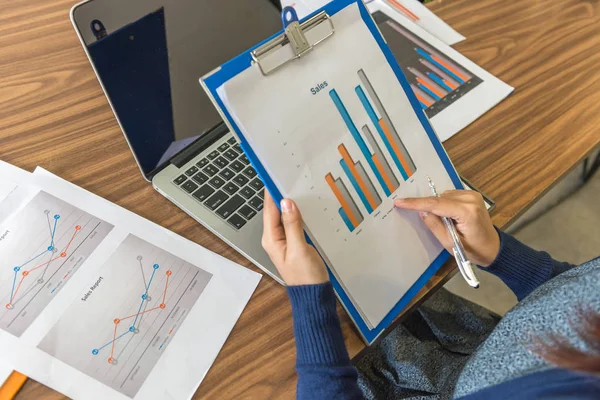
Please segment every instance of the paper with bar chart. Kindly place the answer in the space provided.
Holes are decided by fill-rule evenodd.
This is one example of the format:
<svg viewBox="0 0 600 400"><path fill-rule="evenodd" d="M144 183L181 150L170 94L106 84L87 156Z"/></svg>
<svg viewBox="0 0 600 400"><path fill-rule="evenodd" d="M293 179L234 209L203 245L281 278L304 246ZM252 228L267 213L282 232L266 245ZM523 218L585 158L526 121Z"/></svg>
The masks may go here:
<svg viewBox="0 0 600 400"><path fill-rule="evenodd" d="M438 17L418 0L366 0L365 3L370 8L372 4L386 1L395 9L410 21L418 25L449 45L452 45L465 39L466 38L456 31L440 18ZM282 7L291 6L296 10L299 18L303 18L327 4L330 0L281 0Z"/></svg>
<svg viewBox="0 0 600 400"><path fill-rule="evenodd" d="M85 212L41 190L30 202L0 228L0 291L2 307L0 307L0 328L16 336L20 336L43 311L48 304L83 265L89 256L112 229L112 225Z"/></svg>
<svg viewBox="0 0 600 400"><path fill-rule="evenodd" d="M58 322L37 347L129 397L133 398L173 339L211 278L211 274L133 235L129 235L100 269L97 279L89 284L89 289L67 309Z"/></svg>
<svg viewBox="0 0 600 400"><path fill-rule="evenodd" d="M376 3L386 3L393 8L400 14L405 17L413 23L426 30L448 45L452 45L461 41L465 40L465 37L458 32L431 11L423 4L417 0L375 0L367 5L370 10L371 6Z"/></svg>
<svg viewBox="0 0 600 400"><path fill-rule="evenodd" d="M510 94L513 89L472 62L425 30L409 21L398 10L394 2L377 1L368 5L373 17L399 65L404 73L417 97L422 108L430 120L440 138L444 141L468 125Z"/></svg>
<svg viewBox="0 0 600 400"><path fill-rule="evenodd" d="M355 3L332 16L336 33L306 55L265 78L257 66L251 66L226 82L216 90L240 135L246 140L275 186L282 195L294 199L303 213L305 228L360 317L371 330L376 327L424 272L440 256L442 248L415 213L400 212L393 207L393 199L399 196L421 196L430 194L426 177L430 176L441 190L454 188L458 178L434 133L426 131L423 124L427 122L420 109L415 110L379 46L366 26Z"/></svg>

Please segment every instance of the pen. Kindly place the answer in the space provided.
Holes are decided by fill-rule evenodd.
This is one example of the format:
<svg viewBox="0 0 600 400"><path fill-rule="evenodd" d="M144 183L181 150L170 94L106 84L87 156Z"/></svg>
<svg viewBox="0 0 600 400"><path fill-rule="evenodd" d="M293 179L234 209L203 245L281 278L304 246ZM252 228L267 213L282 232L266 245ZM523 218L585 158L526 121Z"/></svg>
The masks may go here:
<svg viewBox="0 0 600 400"><path fill-rule="evenodd" d="M479 286L479 282L473 270L474 265L467 259L466 253L452 219L447 217L441 217L453 241L453 252L460 271L463 277L470 286L477 289ZM440 197L431 178L427 176L429 186L433 195L436 197Z"/></svg>

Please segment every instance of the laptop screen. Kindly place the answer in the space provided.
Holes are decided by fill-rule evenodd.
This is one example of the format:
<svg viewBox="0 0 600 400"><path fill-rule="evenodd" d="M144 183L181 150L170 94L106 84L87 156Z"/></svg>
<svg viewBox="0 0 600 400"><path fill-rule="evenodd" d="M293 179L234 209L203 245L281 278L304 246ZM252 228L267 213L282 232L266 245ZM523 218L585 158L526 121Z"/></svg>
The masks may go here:
<svg viewBox="0 0 600 400"><path fill-rule="evenodd" d="M282 29L278 8L270 0L94 0L77 6L73 13L75 24L87 48L93 63L136 158L146 176L162 166L172 157L222 121L217 111L199 83L199 78L230 59Z"/></svg>

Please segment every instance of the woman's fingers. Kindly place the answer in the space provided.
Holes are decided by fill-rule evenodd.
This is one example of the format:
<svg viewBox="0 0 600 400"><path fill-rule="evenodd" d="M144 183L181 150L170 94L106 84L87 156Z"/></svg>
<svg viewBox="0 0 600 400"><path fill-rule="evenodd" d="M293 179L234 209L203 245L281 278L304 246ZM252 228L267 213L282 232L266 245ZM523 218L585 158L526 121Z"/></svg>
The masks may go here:
<svg viewBox="0 0 600 400"><path fill-rule="evenodd" d="M281 203L282 219L286 239L288 248L294 249L294 247L307 245L304 234L302 218L299 210L296 204L291 199L283 199Z"/></svg>
<svg viewBox="0 0 600 400"><path fill-rule="evenodd" d="M438 197L430 196L432 197L412 198L397 199L393 202L396 207L410 210L423 211L434 214L438 216L449 217L456 220L464 219L468 213L468 209L461 203L445 197Z"/></svg>
<svg viewBox="0 0 600 400"><path fill-rule="evenodd" d="M281 214L274 201L267 190L265 189L264 199L263 222L263 227L262 246L270 255L277 256L277 253L282 252L285 247L286 237L284 229L281 220Z"/></svg>
<svg viewBox="0 0 600 400"><path fill-rule="evenodd" d="M440 217L432 213L420 212L419 214L424 223L433 234L440 242L447 249L451 248L453 244L446 227Z"/></svg>

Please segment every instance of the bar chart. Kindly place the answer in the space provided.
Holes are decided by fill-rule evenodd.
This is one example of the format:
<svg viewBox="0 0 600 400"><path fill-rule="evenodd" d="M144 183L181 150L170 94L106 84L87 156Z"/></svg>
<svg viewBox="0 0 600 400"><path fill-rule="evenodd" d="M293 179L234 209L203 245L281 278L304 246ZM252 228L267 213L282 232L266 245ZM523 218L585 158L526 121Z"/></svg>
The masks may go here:
<svg viewBox="0 0 600 400"><path fill-rule="evenodd" d="M382 203L381 190L388 198L400 185L400 180L408 180L416 172L416 167L409 153L384 106L363 69L356 72L360 83L354 89L357 97L379 138L375 137L372 129L368 124L364 124L360 132L335 88L329 91L329 95L345 125L359 149L361 154L376 180L378 187L368 175L362 160L354 160L345 144L341 143L336 147L341 157L339 164L346 178L350 183L359 201L355 200L340 176L336 178L330 171L325 177L326 181L340 205L338 212L348 229L353 232L364 219L359 204L365 209L368 214L372 214ZM397 171L392 168L379 143L383 144Z"/></svg>
<svg viewBox="0 0 600 400"><path fill-rule="evenodd" d="M441 52L405 28L381 11L376 11L372 15L386 40L393 54L408 80L422 108L430 119L484 81L465 68L452 60Z"/></svg>

